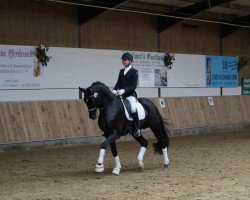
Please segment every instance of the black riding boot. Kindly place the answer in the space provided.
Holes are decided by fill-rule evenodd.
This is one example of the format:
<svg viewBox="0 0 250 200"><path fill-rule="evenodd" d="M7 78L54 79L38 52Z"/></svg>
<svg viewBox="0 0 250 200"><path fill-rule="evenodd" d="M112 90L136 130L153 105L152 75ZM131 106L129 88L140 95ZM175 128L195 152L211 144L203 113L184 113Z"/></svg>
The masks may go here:
<svg viewBox="0 0 250 200"><path fill-rule="evenodd" d="M141 132L140 121L138 117L138 113L136 111L135 113L131 113L131 115L134 121L135 125L134 131L134 135L135 137L139 137L141 135L140 132Z"/></svg>

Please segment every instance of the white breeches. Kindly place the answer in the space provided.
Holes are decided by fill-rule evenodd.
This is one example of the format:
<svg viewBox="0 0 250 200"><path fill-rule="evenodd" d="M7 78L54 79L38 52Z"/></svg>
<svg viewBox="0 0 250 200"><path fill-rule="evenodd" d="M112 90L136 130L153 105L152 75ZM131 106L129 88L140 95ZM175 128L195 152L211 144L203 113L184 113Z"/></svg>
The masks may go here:
<svg viewBox="0 0 250 200"><path fill-rule="evenodd" d="M137 99L133 96L129 96L125 98L130 102L131 108L131 112L134 113L138 110L136 110L136 105Z"/></svg>

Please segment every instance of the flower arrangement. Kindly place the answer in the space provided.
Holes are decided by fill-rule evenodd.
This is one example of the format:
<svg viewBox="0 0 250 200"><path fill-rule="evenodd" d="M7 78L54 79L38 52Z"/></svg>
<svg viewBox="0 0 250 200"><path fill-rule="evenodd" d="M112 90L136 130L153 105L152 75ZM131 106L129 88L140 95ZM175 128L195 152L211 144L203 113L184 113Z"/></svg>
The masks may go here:
<svg viewBox="0 0 250 200"><path fill-rule="evenodd" d="M250 58L246 57L240 57L238 61L238 72L242 69L244 69L248 64L250 60Z"/></svg>
<svg viewBox="0 0 250 200"><path fill-rule="evenodd" d="M164 58L164 62L165 66L169 68L170 69L171 69L173 64L173 60L175 60L175 55L171 53L167 52L166 51Z"/></svg>
<svg viewBox="0 0 250 200"><path fill-rule="evenodd" d="M50 60L52 57L49 56L45 53L48 52L49 48L50 47L46 46L38 44L39 45L35 47L34 55L35 55L38 60L38 62L42 64L44 67L44 65L47 66L47 64Z"/></svg>

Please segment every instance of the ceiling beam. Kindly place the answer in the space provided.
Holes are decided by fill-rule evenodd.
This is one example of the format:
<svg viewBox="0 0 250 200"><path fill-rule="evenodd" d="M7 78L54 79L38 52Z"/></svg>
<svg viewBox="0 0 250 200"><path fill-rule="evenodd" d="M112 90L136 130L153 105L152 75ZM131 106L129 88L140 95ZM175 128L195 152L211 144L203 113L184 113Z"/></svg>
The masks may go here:
<svg viewBox="0 0 250 200"><path fill-rule="evenodd" d="M221 25L221 32L220 37L223 38L241 29L242 29L242 27L230 25ZM250 15L245 15L247 16L240 17L234 20L235 22L236 20L237 24L239 24L243 25L248 26L250 25Z"/></svg>
<svg viewBox="0 0 250 200"><path fill-rule="evenodd" d="M160 32L161 32L174 25L184 20L182 19L185 18L190 18L199 13L215 6L232 1L234 0L203 0L205 1L198 2L188 6L176 9L170 12L167 12L167 15L171 16L169 17L165 17L161 16L157 17L158 24L157 27L157 31Z"/></svg>
<svg viewBox="0 0 250 200"><path fill-rule="evenodd" d="M108 0L104 1L92 1L88 3L82 3L82 5L80 6L78 6L78 23L79 25L84 23L102 13L106 11L110 8L114 8L128 1L129 0Z"/></svg>
<svg viewBox="0 0 250 200"><path fill-rule="evenodd" d="M250 12L250 5L249 4L247 5L238 4L237 1L236 2L232 2L229 6L229 8L234 9L245 12Z"/></svg>

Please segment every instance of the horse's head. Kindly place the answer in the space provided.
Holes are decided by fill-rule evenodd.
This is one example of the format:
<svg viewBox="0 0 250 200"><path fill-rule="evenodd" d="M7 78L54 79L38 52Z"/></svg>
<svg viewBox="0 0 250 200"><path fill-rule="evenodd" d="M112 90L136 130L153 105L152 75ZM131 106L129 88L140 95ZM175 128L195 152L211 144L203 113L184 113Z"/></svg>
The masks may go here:
<svg viewBox="0 0 250 200"><path fill-rule="evenodd" d="M89 117L92 119L96 119L97 115L97 109L101 110L99 111L104 110L111 105L114 99L116 99L116 98L112 93L108 87L103 83L96 81L98 82L91 83L93 84L89 87L85 89L79 87L79 90L84 93L84 100L88 108L89 112Z"/></svg>
<svg viewBox="0 0 250 200"><path fill-rule="evenodd" d="M89 114L90 119L94 119L93 120L97 118L97 110L99 106L99 104L98 93L94 92L92 88L90 87L86 89L80 88L79 86L80 91L84 93L84 101L86 104L88 108Z"/></svg>

